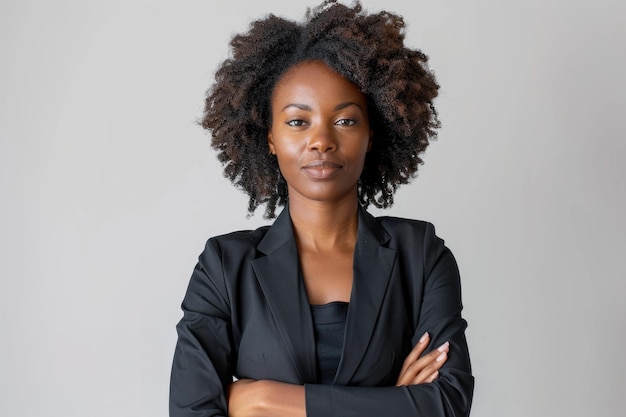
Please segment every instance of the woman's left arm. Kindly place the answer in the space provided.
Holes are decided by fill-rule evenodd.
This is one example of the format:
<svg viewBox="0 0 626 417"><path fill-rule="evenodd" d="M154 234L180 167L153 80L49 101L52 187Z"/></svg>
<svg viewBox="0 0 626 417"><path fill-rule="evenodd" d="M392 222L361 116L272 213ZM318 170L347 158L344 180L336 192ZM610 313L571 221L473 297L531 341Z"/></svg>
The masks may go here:
<svg viewBox="0 0 626 417"><path fill-rule="evenodd" d="M436 236L434 226L428 223L425 227L421 258L424 266L421 302L418 321L413 336L413 344L417 342L426 331L430 334L430 341L427 351L432 351L447 342L449 343L446 361L438 372L438 377L431 383L393 387L377 387L310 385L305 385L307 416L342 417L351 415L364 417L386 415L404 416L455 417L464 417L469 415L472 400L474 385L465 333L467 325L461 314L462 310L460 277L457 264L452 253L444 244L443 240Z"/></svg>

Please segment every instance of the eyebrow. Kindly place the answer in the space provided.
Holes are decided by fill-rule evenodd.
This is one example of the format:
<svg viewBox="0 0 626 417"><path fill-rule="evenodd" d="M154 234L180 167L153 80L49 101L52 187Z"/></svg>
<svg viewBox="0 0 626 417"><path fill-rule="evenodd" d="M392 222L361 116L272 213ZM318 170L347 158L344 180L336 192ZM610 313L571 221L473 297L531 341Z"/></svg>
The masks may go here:
<svg viewBox="0 0 626 417"><path fill-rule="evenodd" d="M305 104L297 103L290 103L285 106L281 111L283 111L290 107L294 107L305 111L312 111L312 110L311 106ZM343 109L353 105L357 107L362 111L364 110L362 108L358 103L354 102L345 102L337 105L334 109L335 111Z"/></svg>

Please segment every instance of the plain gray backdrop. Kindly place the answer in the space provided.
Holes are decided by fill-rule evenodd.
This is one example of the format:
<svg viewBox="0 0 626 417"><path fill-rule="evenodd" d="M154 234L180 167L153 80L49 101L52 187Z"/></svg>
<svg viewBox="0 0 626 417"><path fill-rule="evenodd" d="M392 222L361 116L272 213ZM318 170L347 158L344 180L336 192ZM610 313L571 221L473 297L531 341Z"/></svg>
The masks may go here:
<svg viewBox="0 0 626 417"><path fill-rule="evenodd" d="M42 416L166 416L170 370L182 298L196 259L208 237L237 229L253 228L266 223L260 215L245 219L247 199L224 179L206 133L196 125L214 69L226 56L229 37L268 12L299 20L310 2L274 1L4 0L0 4L0 415L9 417ZM626 4L622 1L370 0L363 3L371 12L385 8L403 15L407 23L406 43L427 53L442 88L437 103L443 125L439 138L428 150L419 177L398 191L396 205L385 214L430 220L456 256L461 270L468 340L476 379L473 417L623 416L626 370L623 350L626 345L625 261L626 255L626 129L623 121L626 108Z"/></svg>

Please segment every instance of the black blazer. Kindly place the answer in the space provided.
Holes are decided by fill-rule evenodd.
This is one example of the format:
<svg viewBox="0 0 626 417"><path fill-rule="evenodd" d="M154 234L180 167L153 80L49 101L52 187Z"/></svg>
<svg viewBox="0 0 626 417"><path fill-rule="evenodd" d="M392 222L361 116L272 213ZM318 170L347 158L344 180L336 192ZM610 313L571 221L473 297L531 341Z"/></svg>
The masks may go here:
<svg viewBox="0 0 626 417"><path fill-rule="evenodd" d="M374 218L362 209L359 213L358 234L354 257L353 285L346 324L343 352L333 386L317 384L314 332L308 299L299 271L299 260L290 218L286 207L271 227L266 226L252 231L241 231L209 239L194 270L182 306L184 315L177 327L178 339L173 362L170 391L170 417L227 416L226 390L234 375L238 378L269 379L305 385L307 417L352 416L366 417L407 416L465 416L469 414L473 390L473 379L464 331L467 324L461 316L460 282L456 262L430 223L389 217ZM402 387L394 387L405 357L426 330L431 336L430 350L449 340L450 346L449 356L434 383Z"/></svg>

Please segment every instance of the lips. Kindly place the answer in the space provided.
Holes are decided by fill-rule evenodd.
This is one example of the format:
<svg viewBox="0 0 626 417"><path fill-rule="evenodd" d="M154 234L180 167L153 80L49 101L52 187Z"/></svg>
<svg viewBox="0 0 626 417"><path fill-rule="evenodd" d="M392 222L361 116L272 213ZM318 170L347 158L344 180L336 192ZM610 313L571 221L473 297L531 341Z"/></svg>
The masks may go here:
<svg viewBox="0 0 626 417"><path fill-rule="evenodd" d="M342 168L341 164L328 160L315 160L310 162L309 162L303 166L303 169L306 174L315 179L327 179L331 178Z"/></svg>

